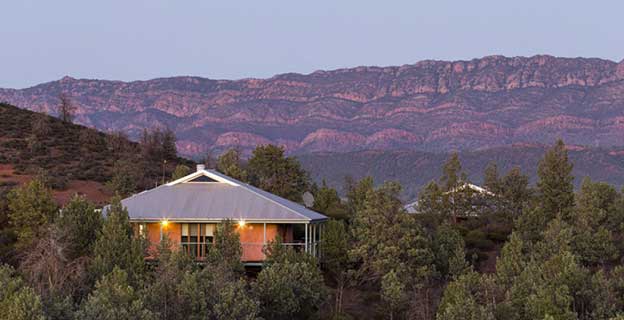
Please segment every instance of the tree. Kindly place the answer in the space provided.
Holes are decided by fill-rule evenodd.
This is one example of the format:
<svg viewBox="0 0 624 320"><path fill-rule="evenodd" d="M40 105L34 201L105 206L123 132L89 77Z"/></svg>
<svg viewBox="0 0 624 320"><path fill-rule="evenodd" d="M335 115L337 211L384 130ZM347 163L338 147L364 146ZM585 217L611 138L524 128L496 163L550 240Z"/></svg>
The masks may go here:
<svg viewBox="0 0 624 320"><path fill-rule="evenodd" d="M33 289L26 286L11 267L4 265L0 265L0 310L2 311L0 318L4 319L19 320L44 320L45 318L40 297L36 295Z"/></svg>
<svg viewBox="0 0 624 320"><path fill-rule="evenodd" d="M162 150L163 154L162 157L164 160L171 161L176 159L177 157L176 138L175 134L171 129L167 127L162 134Z"/></svg>
<svg viewBox="0 0 624 320"><path fill-rule="evenodd" d="M436 317L437 320L471 320L494 319L494 315L490 312L484 306L480 305L476 298L477 292L479 292L481 277L473 271L469 273L461 276L456 280L450 283L444 291L443 297L440 303Z"/></svg>
<svg viewBox="0 0 624 320"><path fill-rule="evenodd" d="M302 195L310 188L310 179L307 173L302 169L300 164L296 158L292 157L285 157L283 148L273 145L258 146L254 151L248 163L248 171L251 183L252 184L264 190L298 203L302 202Z"/></svg>
<svg viewBox="0 0 624 320"><path fill-rule="evenodd" d="M446 277L455 278L463 274L469 270L469 266L465 258L465 244L461 235L448 224L442 224L437 228L433 244L435 259L436 270L441 273L442 276Z"/></svg>
<svg viewBox="0 0 624 320"><path fill-rule="evenodd" d="M313 259L295 259L297 260L275 262L268 265L259 273L257 279L252 288L254 295L260 304L261 315L266 319L306 319L316 316L325 296L325 288L323 278Z"/></svg>
<svg viewBox="0 0 624 320"><path fill-rule="evenodd" d="M212 250L210 251L208 259L213 266L217 266L235 273L244 271L241 263L242 247L240 241L240 236L236 229L237 226L230 220L225 220L215 228L214 243Z"/></svg>
<svg viewBox="0 0 624 320"><path fill-rule="evenodd" d="M64 242L68 244L68 259L72 260L84 256L91 255L94 244L96 240L97 234L101 228L103 221L101 214L97 212L94 205L82 196L74 195L66 206L62 210L57 222L57 229L61 231Z"/></svg>
<svg viewBox="0 0 624 320"><path fill-rule="evenodd" d="M367 194L363 209L356 213L352 223L351 235L354 241L349 253L350 257L360 265L356 276L378 284L383 276L393 271L401 277L401 281L406 284L405 288L409 290L416 290L421 288L428 282L432 272L433 256L430 241L424 231L416 222L413 216L408 214L403 210L401 202L398 197L401 187L396 183L385 183L382 187Z"/></svg>
<svg viewBox="0 0 624 320"><path fill-rule="evenodd" d="M336 316L342 314L342 307L343 295L348 276L348 266L349 262L348 257L348 234L344 222L340 220L331 220L324 225L322 242L324 267L327 273L336 283L336 288L334 296L334 312Z"/></svg>
<svg viewBox="0 0 624 320"><path fill-rule="evenodd" d="M312 208L314 210L322 213L330 217L338 219L348 219L348 214L347 210L343 204L336 190L327 186L327 185L324 179L321 187L314 195L314 204Z"/></svg>
<svg viewBox="0 0 624 320"><path fill-rule="evenodd" d="M239 279L235 281L228 282L218 290L218 297L217 301L213 306L213 313L215 318L221 320L255 320L260 312L259 306L258 302L249 295L247 288L247 282L243 279Z"/></svg>
<svg viewBox="0 0 624 320"><path fill-rule="evenodd" d="M469 182L466 175L462 170L461 163L458 155L455 151L443 165L443 171L440 180L441 191L442 191L440 202L441 209L444 215L452 218L454 222L461 216L467 216L475 210L474 199L475 192L469 186Z"/></svg>
<svg viewBox="0 0 624 320"><path fill-rule="evenodd" d="M186 176L189 174L190 174L191 170L188 166L180 164L181 165L177 165L172 175L171 180L174 181Z"/></svg>
<svg viewBox="0 0 624 320"><path fill-rule="evenodd" d="M62 304L66 297L78 297L88 289L85 284L87 276L85 271L87 263L87 257L72 257L69 243L62 237L63 231L58 225L51 226L36 239L32 247L26 252L20 265L20 269L28 281L30 285L42 299L47 310L56 309L57 304Z"/></svg>
<svg viewBox="0 0 624 320"><path fill-rule="evenodd" d="M154 319L155 315L147 309L141 296L130 284L127 273L118 267L116 265L111 272L100 279L97 283L95 289L89 296L87 300L81 305L76 318L80 320L93 320L97 319L106 320L111 320L124 319L133 320Z"/></svg>
<svg viewBox="0 0 624 320"><path fill-rule="evenodd" d="M155 268L154 272L149 274L153 277L144 293L146 307L158 315L158 318L170 320L181 319L186 319L189 315L187 310L183 309L184 305L184 296L180 294L181 289L180 286L186 274L194 271L192 258L181 250L172 250L173 244L165 234L153 256L157 259L158 264Z"/></svg>
<svg viewBox="0 0 624 320"><path fill-rule="evenodd" d="M502 198L506 211L512 214L513 217L519 217L523 209L529 202L532 196L532 192L529 186L529 181L528 176L523 175L519 167L514 167L501 179L500 186L500 195Z"/></svg>
<svg viewBox="0 0 624 320"><path fill-rule="evenodd" d="M93 250L94 256L91 268L91 276L97 279L111 272L117 267L125 271L130 283L135 284L141 281L144 274L144 245L141 239L133 237L133 231L129 221L128 212L122 205L119 197L114 197L111 204L106 209L106 217L101 230L97 235Z"/></svg>
<svg viewBox="0 0 624 320"><path fill-rule="evenodd" d="M364 209L365 201L367 194L374 189L374 182L372 177L368 176L356 182L350 178L346 178L345 185L346 194L347 198L347 207L349 214L351 218L358 212Z"/></svg>
<svg viewBox="0 0 624 320"><path fill-rule="evenodd" d="M248 181L248 175L246 170L245 170L242 162L240 150L236 149L229 149L218 157L216 167L218 171L228 176L233 178L244 182Z"/></svg>
<svg viewBox="0 0 624 320"><path fill-rule="evenodd" d="M491 192L495 194L500 193L501 187L501 183L498 172L498 168L495 162L490 162L486 168L484 172L484 187Z"/></svg>
<svg viewBox="0 0 624 320"><path fill-rule="evenodd" d="M558 140L555 145L548 150L543 159L539 162L538 171L538 175L539 179L537 184L540 200L540 205L547 216L553 218L558 215L567 220L574 206L574 190L573 181L574 177L571 174L573 166L569 161L565 145L562 140Z"/></svg>
<svg viewBox="0 0 624 320"><path fill-rule="evenodd" d="M10 192L8 196L8 205L10 222L17 236L16 248L21 249L28 247L36 237L38 232L44 227L53 222L57 213L57 207L52 198L51 192L40 179L34 179L23 186L15 189Z"/></svg>
<svg viewBox="0 0 624 320"><path fill-rule="evenodd" d="M402 277L398 276L395 270L392 270L381 278L381 299L384 303L386 311L389 315L389 319L394 319L396 315L400 315L406 308L408 304L408 296L405 283L403 281Z"/></svg>
<svg viewBox="0 0 624 320"><path fill-rule="evenodd" d="M111 180L106 183L107 187L115 193L121 196L128 196L134 193L137 189L137 181L139 180L138 173L138 169L137 164L129 160L119 160L115 162L113 169L113 174Z"/></svg>
<svg viewBox="0 0 624 320"><path fill-rule="evenodd" d="M77 107L73 103L71 97L66 93L62 93L58 96L60 101L57 109L57 113L62 121L66 123L72 123Z"/></svg>
<svg viewBox="0 0 624 320"><path fill-rule="evenodd" d="M524 247L524 243L517 233L512 233L507 243L503 247L501 251L501 256L496 261L496 275L498 283L505 289L509 289L524 270L526 266L525 258L523 253Z"/></svg>

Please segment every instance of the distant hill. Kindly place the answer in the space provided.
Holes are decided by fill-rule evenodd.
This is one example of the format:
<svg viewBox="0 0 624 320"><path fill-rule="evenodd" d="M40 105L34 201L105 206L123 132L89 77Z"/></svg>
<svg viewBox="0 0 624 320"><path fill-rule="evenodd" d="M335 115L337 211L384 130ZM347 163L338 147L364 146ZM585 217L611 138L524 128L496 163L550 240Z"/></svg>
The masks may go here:
<svg viewBox="0 0 624 320"><path fill-rule="evenodd" d="M415 198L420 189L431 180L438 179L441 174L443 164L450 154L438 153L430 153L415 151L363 151L344 153L322 153L304 154L298 156L305 169L312 173L312 178L319 182L325 178L330 186L340 189L344 186L345 175L358 179L369 175L374 177L377 183L391 180L400 182L404 188L403 199L407 201ZM478 151L467 151L459 153L463 168L472 182L482 183L484 169L490 161L495 161L502 175L514 166L520 166L523 172L531 177L531 183L535 183L537 166L545 151L547 146L532 145L534 146L515 146L496 148ZM579 185L583 177L590 176L593 180L607 182L618 187L624 186L624 148L603 149L591 148L570 147L569 155L574 165L575 185Z"/></svg>
<svg viewBox="0 0 624 320"><path fill-rule="evenodd" d="M79 107L77 122L102 130L123 130L136 140L143 127L168 126L177 133L179 152L188 155L202 154L209 149L218 151L231 147L239 147L247 151L259 144L273 143L285 145L291 153L328 152L348 152L373 149L384 150L410 150L430 152L487 149L521 143L551 143L558 137L570 144L597 147L624 146L624 62L584 58L560 58L542 55L531 57L512 57L492 56L466 61L422 61L414 64L391 67L363 67L315 72L307 75L283 74L268 79L214 80L195 77L178 77L129 82L65 78L22 90L0 89L0 100L31 110L53 113L61 92L69 93Z"/></svg>
<svg viewBox="0 0 624 320"><path fill-rule="evenodd" d="M130 159L134 162L146 166L155 166L154 170L146 170L146 174L138 183L142 188L151 187L162 179L162 164L146 162L141 156L139 144L119 135L106 134L84 126L63 122L56 118L22 109L6 104L0 104L0 187L16 185L27 181L44 170L55 192L56 199L63 203L75 192L84 194L97 203L105 200L112 195L103 185L112 178L114 162L121 159ZM188 160L179 158L168 163L165 168L165 175L169 175L177 163L190 164Z"/></svg>

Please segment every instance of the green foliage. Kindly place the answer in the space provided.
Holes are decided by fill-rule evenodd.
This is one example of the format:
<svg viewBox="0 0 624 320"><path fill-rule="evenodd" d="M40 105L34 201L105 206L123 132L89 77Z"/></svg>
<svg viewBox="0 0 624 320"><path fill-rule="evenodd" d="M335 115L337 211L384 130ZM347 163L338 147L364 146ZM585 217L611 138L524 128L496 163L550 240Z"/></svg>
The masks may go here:
<svg viewBox="0 0 624 320"><path fill-rule="evenodd" d="M191 257L181 250L172 250L173 245L167 236L164 236L159 245L154 255L158 262L158 264L151 275L150 284L146 289L144 293L146 307L153 312L161 319L186 319L188 315L188 310L182 309L184 296L179 293L180 289L179 287L187 273L193 272L193 262Z"/></svg>
<svg viewBox="0 0 624 320"><path fill-rule="evenodd" d="M523 209L530 201L533 195L532 191L529 187L529 176L523 175L519 167L514 167L501 179L499 187L499 196L503 200L501 204L506 214L510 213L513 217L517 217L521 214Z"/></svg>
<svg viewBox="0 0 624 320"><path fill-rule="evenodd" d="M349 262L348 257L348 242L349 240L347 231L344 222L339 220L329 220L323 227L322 245L323 255L323 264L328 273L335 279L339 278L341 274L345 272Z"/></svg>
<svg viewBox="0 0 624 320"><path fill-rule="evenodd" d="M469 266L465 258L465 246L464 241L460 234L448 224L442 224L437 228L433 244L435 256L435 262L436 270L444 277L456 278L469 270Z"/></svg>
<svg viewBox="0 0 624 320"><path fill-rule="evenodd" d="M86 256L91 254L98 232L102 226L103 220L100 212L97 212L94 205L81 196L75 195L70 201L62 210L60 215L56 222L58 229L62 232L64 240L69 246L67 254L69 259L75 259L82 256Z"/></svg>
<svg viewBox="0 0 624 320"><path fill-rule="evenodd" d="M511 287L526 267L525 258L523 252L524 248L524 244L521 238L515 233L512 234L509 240L502 249L501 255L496 262L496 274L498 282L502 287L507 289Z"/></svg>
<svg viewBox="0 0 624 320"><path fill-rule="evenodd" d="M349 241L348 232L344 222L340 220L329 220L323 227L323 233L321 246L323 254L323 265L327 275L335 281L336 285L336 289L334 293L334 316L342 315L342 305L344 289L348 280L348 267L350 266L348 257Z"/></svg>
<svg viewBox="0 0 624 320"><path fill-rule="evenodd" d="M13 320L41 320L45 319L43 311L43 306L40 297L36 295L33 289L26 286L11 267L4 265L0 265L0 319Z"/></svg>
<svg viewBox="0 0 624 320"><path fill-rule="evenodd" d="M408 297L406 285L401 277L397 274L395 270L391 270L390 272L384 275L381 279L381 299L384 303L384 307L390 319L394 319L398 315L405 311L408 304Z"/></svg>
<svg viewBox="0 0 624 320"><path fill-rule="evenodd" d="M237 279L239 280L229 282L219 289L217 301L213 307L213 313L215 318L221 320L252 320L256 319L260 312L259 306L258 302L249 295L247 288L247 282L243 279Z"/></svg>
<svg viewBox="0 0 624 320"><path fill-rule="evenodd" d="M461 276L455 281L451 282L444 291L443 297L440 303L436 317L437 320L471 320L494 319L493 314L485 307L479 304L476 297L481 287L480 283L481 277L473 271Z"/></svg>
<svg viewBox="0 0 624 320"><path fill-rule="evenodd" d="M466 177L464 173L462 173L462 169L458 153L452 153L448 159L443 166L443 174L440 180L441 185L444 191L451 191L458 188L466 181Z"/></svg>
<svg viewBox="0 0 624 320"><path fill-rule="evenodd" d="M237 226L230 220L225 220L215 228L214 243L212 250L210 251L208 259L212 265L219 266L223 266L226 270L230 270L234 272L240 272L244 270L240 260L242 255L242 247L240 241L240 236L236 229Z"/></svg>
<svg viewBox="0 0 624 320"><path fill-rule="evenodd" d="M182 164L176 166L174 172L172 173L171 180L174 181L183 177L186 176L191 173L191 169L187 166Z"/></svg>
<svg viewBox="0 0 624 320"><path fill-rule="evenodd" d="M395 183L386 183L377 190L369 191L364 202L364 208L355 214L351 233L354 240L353 246L348 254L362 265L357 272L362 276L378 279L393 270L412 288L417 288L423 285L432 273L433 255L431 248L431 243L424 231L416 222L413 216L408 214L403 209L398 197L401 188Z"/></svg>
<svg viewBox="0 0 624 320"><path fill-rule="evenodd" d="M345 220L349 218L349 214L346 207L342 202L336 190L328 187L323 179L322 185L320 189L314 193L314 203L312 209L322 213L329 217L337 219L345 219Z"/></svg>
<svg viewBox="0 0 624 320"><path fill-rule="evenodd" d="M116 161L113 167L113 175L110 181L107 182L107 187L112 191L117 194L121 196L128 196L134 193L137 189L137 185L139 170L137 166L134 162L127 160L120 160Z"/></svg>
<svg viewBox="0 0 624 320"><path fill-rule="evenodd" d="M37 234L43 227L53 222L57 214L57 207L52 198L50 190L45 187L42 181L38 179L34 179L23 186L15 189L10 192L8 196L8 205L10 222L17 236L18 241L15 247L22 249L31 245Z"/></svg>
<svg viewBox="0 0 624 320"><path fill-rule="evenodd" d="M237 180L246 182L248 180L248 176L247 172L244 168L242 159L241 158L241 152L237 149L229 149L218 157L217 162L217 170L222 173Z"/></svg>
<svg viewBox="0 0 624 320"><path fill-rule="evenodd" d="M484 187L491 192L497 194L501 193L501 187L502 182L499 176L498 168L495 162L490 162L486 168L484 172Z"/></svg>
<svg viewBox="0 0 624 320"><path fill-rule="evenodd" d="M347 207L350 217L352 217L358 212L362 211L365 206L365 201L368 194L370 192L374 189L374 183L373 178L369 176L355 182L349 178L345 180L345 187L347 198Z"/></svg>
<svg viewBox="0 0 624 320"><path fill-rule="evenodd" d="M308 319L316 316L326 294L322 275L313 259L295 259L291 261L274 260L274 262L266 266L259 274L253 288L254 295L260 304L261 315L267 319Z"/></svg>
<svg viewBox="0 0 624 320"><path fill-rule="evenodd" d="M552 218L559 216L567 220L574 206L574 187L572 183L574 178L571 174L573 166L569 161L565 145L562 140L558 140L554 146L548 150L539 164L538 169L538 175L539 179L537 184L540 200L540 205L543 209L543 213Z"/></svg>
<svg viewBox="0 0 624 320"><path fill-rule="evenodd" d="M248 163L248 169L251 183L256 186L262 189L295 202L302 202L302 195L309 189L311 184L308 174L302 169L300 164L296 158L292 157L286 157L282 147L272 145L258 146L254 151Z"/></svg>
<svg viewBox="0 0 624 320"><path fill-rule="evenodd" d="M110 274L105 275L97 283L95 289L85 302L81 305L76 318L80 320L115 320L119 319L138 320L154 319L155 315L146 308L142 296L131 286L126 272L115 266Z"/></svg>
<svg viewBox="0 0 624 320"><path fill-rule="evenodd" d="M94 256L91 268L91 274L94 279L98 279L103 276L113 271L116 266L126 272L131 284L138 284L143 277L145 269L144 262L144 245L142 240L134 237L132 228L129 222L128 213L121 203L119 197L115 197L106 211L107 216L94 244Z"/></svg>

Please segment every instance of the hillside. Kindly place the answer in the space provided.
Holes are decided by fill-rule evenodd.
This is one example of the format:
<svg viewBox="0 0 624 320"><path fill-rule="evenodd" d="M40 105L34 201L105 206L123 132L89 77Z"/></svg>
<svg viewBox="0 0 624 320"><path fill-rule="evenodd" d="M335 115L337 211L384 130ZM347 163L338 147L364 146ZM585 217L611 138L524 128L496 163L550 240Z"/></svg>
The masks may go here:
<svg viewBox="0 0 624 320"><path fill-rule="evenodd" d="M137 184L144 187L152 186L162 178L162 165L158 163L151 163L142 157L140 145L127 139L123 136L107 134L79 125L65 123L58 119L5 104L0 104L0 186L13 186L29 180L43 170L55 192L55 198L60 202L65 202L75 193L81 193L97 203L101 203L113 195L103 184L111 179L116 160L130 160L143 166L154 166L156 170L144 170L145 174ZM185 163L189 161L179 158L166 165L165 174L169 175L177 163Z"/></svg>
<svg viewBox="0 0 624 320"><path fill-rule="evenodd" d="M344 186L345 175L358 179L370 175L379 183L392 180L400 182L404 188L402 198L407 201L416 197L419 189L431 180L438 179L442 171L442 167L449 154L412 151L363 151L346 153L319 153L307 154L298 156L305 169L312 173L312 178L318 182L324 178L330 186L340 189ZM539 161L543 156L547 146L532 145L495 148L477 151L466 151L459 154L462 165L470 180L477 183L482 183L484 169L490 161L495 161L502 175L514 166L519 166L525 174L529 175L531 183L536 182L536 172ZM570 158L574 165L573 175L577 177L574 182L577 187L582 182L582 177L589 176L595 181L604 181L621 188L624 184L624 148L614 149L604 149L569 147Z"/></svg>
<svg viewBox="0 0 624 320"><path fill-rule="evenodd" d="M217 151L234 146L249 150L258 144L272 143L285 145L291 153L325 152L349 152L367 149L391 150L404 149L429 152L446 152L450 150L474 150L505 146L517 143L551 143L557 138L563 138L568 144L604 147L624 146L624 64L606 60L581 58L558 58L550 56L516 57L489 56L468 61L422 61L415 64L392 67L361 67L328 71L318 71L311 74L281 74L268 79L214 80L195 77L179 77L129 82L65 78L25 89L0 89L0 100L31 110L53 113L61 91L70 94L79 108L77 122L101 130L122 130L136 139L144 127L167 126L177 133L178 149L183 155L198 155L210 149Z"/></svg>

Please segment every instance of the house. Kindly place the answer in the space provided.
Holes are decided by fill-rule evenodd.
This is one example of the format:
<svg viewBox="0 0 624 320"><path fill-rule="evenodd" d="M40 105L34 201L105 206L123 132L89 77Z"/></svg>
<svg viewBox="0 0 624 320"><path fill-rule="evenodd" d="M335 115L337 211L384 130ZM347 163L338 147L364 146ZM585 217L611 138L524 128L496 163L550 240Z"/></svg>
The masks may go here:
<svg viewBox="0 0 624 320"><path fill-rule="evenodd" d="M489 197L494 197L495 194L484 188L480 186L469 183L465 183L460 186L442 194L447 195L452 194L456 192L467 190L471 193L473 212L466 214L469 216L473 216L478 215L477 213L481 207L488 206L490 205L485 200ZM416 200L405 205L404 204L404 208L407 213L416 214L420 213L418 208L420 200ZM454 197L450 197L451 202Z"/></svg>
<svg viewBox="0 0 624 320"><path fill-rule="evenodd" d="M200 260L206 257L213 243L216 225L225 220L233 221L239 234L243 253L241 259L246 265L261 264L265 257L262 249L279 234L283 240L283 244L319 257L323 223L327 217L298 204L229 177L213 170L206 170L203 165L197 165L197 171L174 181L143 192L122 200L122 205L127 208L130 220L136 232L145 236L152 245L157 245L166 233L174 245Z"/></svg>

